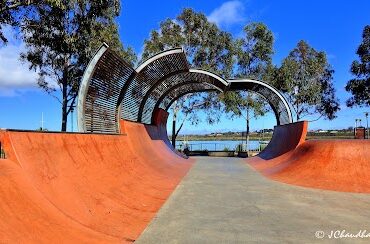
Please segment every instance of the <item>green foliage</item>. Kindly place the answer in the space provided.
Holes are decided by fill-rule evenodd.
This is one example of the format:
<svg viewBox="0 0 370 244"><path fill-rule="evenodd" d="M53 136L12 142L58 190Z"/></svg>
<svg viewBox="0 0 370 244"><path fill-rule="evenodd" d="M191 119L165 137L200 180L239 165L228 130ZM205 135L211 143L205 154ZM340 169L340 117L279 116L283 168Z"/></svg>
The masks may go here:
<svg viewBox="0 0 370 244"><path fill-rule="evenodd" d="M250 23L244 27L244 36L241 38L236 40L237 45L236 52L236 72L235 76L239 78L249 78L263 80L271 73L272 68L273 42L273 34L264 23ZM250 111L256 117L263 115L267 112L266 102L260 97L245 91L239 91L237 92L228 92L223 95L222 100L225 106L225 110L227 113L231 113L232 117L237 116L235 117L243 116L243 110L245 110L247 114L246 118L249 122L249 117Z"/></svg>
<svg viewBox="0 0 370 244"><path fill-rule="evenodd" d="M65 1L52 5L46 1L36 4L28 6L27 13L21 16L21 30L23 34L23 40L26 45L26 52L21 57L30 64L30 69L37 71L39 75L38 80L38 85L45 91L58 99L62 106L62 131L66 131L67 117L73 108L76 98L81 78L88 63L97 48L105 41L117 52L124 58L132 63L135 61L135 55L131 49L124 49L119 39L115 18L119 12L119 2L115 0L94 1L84 0Z"/></svg>
<svg viewBox="0 0 370 244"><path fill-rule="evenodd" d="M265 24L261 23L250 23L244 27L244 36L241 38L236 40L237 46L236 50L237 66L237 72L235 76L245 78L245 77L262 80L264 79L271 65L272 56L274 52L273 47L274 38L272 33Z"/></svg>
<svg viewBox="0 0 370 244"><path fill-rule="evenodd" d="M153 30L150 35L149 39L145 40L144 46L143 59L144 60L159 52L173 48L180 47L184 48L189 59L189 63L194 67L213 72L226 77L230 77L234 63L233 59L235 44L230 33L221 30L214 24L209 22L204 14L196 12L191 9L185 9L177 16L176 20L167 19L160 24L160 30ZM187 118L194 124L198 124L200 120L197 112L202 111L206 113L206 121L211 124L219 121L221 114L221 107L217 93L198 93L185 96L172 105L176 121L178 112L184 116L178 131L172 136L176 137Z"/></svg>
<svg viewBox="0 0 370 244"><path fill-rule="evenodd" d="M248 120L252 117L257 118L264 115L267 111L266 105L262 98L255 94L248 92L242 91L236 92L232 92L228 91L223 94L221 98L224 105L224 109L226 113L230 114L231 118L238 117L242 117Z"/></svg>
<svg viewBox="0 0 370 244"><path fill-rule="evenodd" d="M264 150L267 146L269 144L267 143L262 143L264 144L260 144L260 151Z"/></svg>
<svg viewBox="0 0 370 244"><path fill-rule="evenodd" d="M191 66L207 70L226 77L234 76L236 77L264 79L277 70L271 65L271 59L273 52L273 36L271 31L262 23L253 23L249 24L244 27L244 37L234 40L230 34L221 30L214 24L209 22L204 14L195 12L191 9L184 9L182 13L174 20L168 19L160 23L160 30L153 30L150 35L149 39L145 41L145 46L143 54L143 60L157 53L168 49L182 46L186 50ZM192 124L196 124L200 122L198 115L200 110L206 114L206 120L209 124L216 123L220 120L221 115L224 111L233 118L242 116L247 118L248 122L252 114L255 118L262 115L267 111L266 102L258 96L242 91L239 92L229 92L219 95L215 93L199 93L185 96L177 101L173 106L173 111L175 115L175 120L178 119L177 112L183 113L183 121L174 137L178 134L186 119L190 120ZM242 111L246 110L246 114Z"/></svg>
<svg viewBox="0 0 370 244"><path fill-rule="evenodd" d="M160 31L154 30L150 33L150 38L144 41L144 51L142 57L142 61L149 58L154 55L158 53L172 48L181 47L186 44L186 37L182 31L182 27L175 21L170 19L166 19L166 20L160 23Z"/></svg>
<svg viewBox="0 0 370 244"><path fill-rule="evenodd" d="M195 67L210 71L226 77L231 75L233 63L233 53L234 43L231 34L221 30L214 24L209 22L203 13L198 13L191 9L187 8L182 11L175 20L168 19L160 23L160 31L154 30L152 31L148 40L145 40L144 46L143 59L145 59L157 53L171 48L182 47L185 49L188 56L190 64Z"/></svg>
<svg viewBox="0 0 370 244"><path fill-rule="evenodd" d="M63 8L64 4L62 0L37 0L39 1L33 0L2 0L0 3L0 44L6 44L8 41L6 37L2 31L2 25L6 25L5 24L13 26L19 26L19 25L23 19L23 17L29 14L29 7L32 6L44 4L47 4L51 6Z"/></svg>
<svg viewBox="0 0 370 244"><path fill-rule="evenodd" d="M236 40L236 71L235 76L239 78L249 78L262 80L268 77L273 69L272 63L273 47L274 38L272 33L264 23L250 23L244 27L244 36L241 38ZM221 100L224 105L224 111L232 117L243 117L246 121L246 137L249 138L250 126L250 119L252 116L255 118L262 116L268 111L268 105L264 99L256 94L244 91L229 91L222 95Z"/></svg>
<svg viewBox="0 0 370 244"><path fill-rule="evenodd" d="M333 79L332 75L334 72L331 68L324 52L320 52L311 47L304 41L300 41L297 45L283 61L282 65L279 70L275 83L277 87L285 92L294 109L297 120L299 120L308 115L319 114L331 120L336 117L336 112L340 110L338 100L335 96L335 90L333 86Z"/></svg>
<svg viewBox="0 0 370 244"><path fill-rule="evenodd" d="M243 152L244 150L243 144L241 143L239 143L236 147L235 151L238 152Z"/></svg>
<svg viewBox="0 0 370 244"><path fill-rule="evenodd" d="M370 106L370 25L366 25L363 31L362 38L362 42L358 48L356 53L359 57L359 61L357 60L353 61L351 68L351 72L356 78L349 80L345 88L346 90L352 94L352 97L346 101L347 106L352 107L356 105L361 106Z"/></svg>

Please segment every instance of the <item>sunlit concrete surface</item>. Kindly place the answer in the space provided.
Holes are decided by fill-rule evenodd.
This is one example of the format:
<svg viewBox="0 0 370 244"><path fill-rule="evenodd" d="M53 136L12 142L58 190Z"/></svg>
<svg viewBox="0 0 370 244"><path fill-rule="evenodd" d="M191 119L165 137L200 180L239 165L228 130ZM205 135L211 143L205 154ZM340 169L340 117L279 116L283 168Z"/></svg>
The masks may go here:
<svg viewBox="0 0 370 244"><path fill-rule="evenodd" d="M187 175L139 238L136 243L290 243L323 243L327 242L370 243L370 238L353 238L331 239L327 236L331 231L344 230L348 233L356 233L362 230L370 231L370 194L347 193L305 188L273 181L264 177L238 158L222 158L198 157L197 161ZM314 237L317 231L324 231L325 235L323 239ZM318 232L317 236L322 237L322 232Z"/></svg>

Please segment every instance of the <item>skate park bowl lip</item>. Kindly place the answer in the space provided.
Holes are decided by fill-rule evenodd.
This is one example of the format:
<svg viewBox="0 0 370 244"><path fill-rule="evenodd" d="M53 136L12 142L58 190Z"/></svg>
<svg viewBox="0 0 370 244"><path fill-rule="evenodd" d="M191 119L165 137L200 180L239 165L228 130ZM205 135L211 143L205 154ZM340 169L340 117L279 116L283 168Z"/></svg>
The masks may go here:
<svg viewBox="0 0 370 244"><path fill-rule="evenodd" d="M308 121L304 121L275 127L273 136L269 145L258 155L254 157L246 159L246 162L263 175L273 180L293 185L334 191L364 193L370 193L370 183L369 179L370 165L369 151L370 147L370 140L347 139L327 140L305 140L307 132ZM284 137L284 143L281 143L281 137Z"/></svg>
<svg viewBox="0 0 370 244"><path fill-rule="evenodd" d="M72 131L74 132L68 131L63 132L59 131L45 130L35 130L19 129L1 128L0 131L18 132L23 132L38 133L42 133L51 134L55 133L60 134L82 134L80 135L87 134L98 134L105 135L122 136L127 136L127 134L125 133L115 134L117 133L100 133L82 132L78 132Z"/></svg>

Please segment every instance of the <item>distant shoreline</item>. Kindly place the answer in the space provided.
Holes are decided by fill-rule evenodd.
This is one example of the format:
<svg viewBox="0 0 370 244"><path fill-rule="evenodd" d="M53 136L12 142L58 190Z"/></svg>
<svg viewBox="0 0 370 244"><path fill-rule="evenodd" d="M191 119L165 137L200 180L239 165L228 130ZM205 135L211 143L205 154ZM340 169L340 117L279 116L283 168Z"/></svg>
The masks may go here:
<svg viewBox="0 0 370 244"><path fill-rule="evenodd" d="M241 140L245 141L246 139L245 137L237 136L232 136L220 135L216 136L198 135L179 135L176 140L179 141L183 141L184 139L188 141L241 141ZM354 139L354 136L352 132L340 133L315 133L309 132L307 135L306 139L310 140L313 139ZM255 133L250 135L249 140L260 141L267 141L271 140L272 136L272 133L267 133L262 136L260 135L262 134L255 134ZM169 136L170 141L171 140L171 136Z"/></svg>

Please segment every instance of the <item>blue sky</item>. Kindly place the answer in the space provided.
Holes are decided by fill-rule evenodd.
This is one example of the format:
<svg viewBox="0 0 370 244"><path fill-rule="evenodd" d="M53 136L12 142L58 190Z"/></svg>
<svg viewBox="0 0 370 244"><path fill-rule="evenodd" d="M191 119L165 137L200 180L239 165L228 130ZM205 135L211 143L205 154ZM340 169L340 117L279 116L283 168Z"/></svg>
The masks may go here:
<svg viewBox="0 0 370 244"><path fill-rule="evenodd" d="M262 21L271 29L275 37L273 62L278 65L296 45L299 40L303 39L316 49L325 51L328 55L329 61L335 70L334 79L335 85L342 109L338 114L338 118L332 121L320 120L310 124L310 129L327 129L346 128L354 125L354 118L364 118L363 112L370 110L370 107L350 109L345 107L345 100L350 96L344 89L345 84L351 77L349 70L350 64L356 57L355 52L361 41L361 34L365 25L370 23L370 14L364 10L370 10L370 1L300 1L244 0L228 1L164 0L160 1L123 1L121 14L118 19L121 39L124 44L133 47L138 54L142 53L144 39L148 38L151 29L159 29L159 22L167 18L175 18L184 7L190 7L205 14L222 29L230 32L236 37L241 35L242 27L250 21ZM25 47L18 41L13 39L8 46L0 48L0 128L35 129L40 126L41 114L44 113L45 127L51 130L59 130L61 117L60 106L57 100L37 89L35 85L35 75L27 70L27 64L23 64L18 61L18 54ZM202 123L197 126L186 125L183 133L202 133L218 131L243 130L246 123L240 119L233 121L223 117L220 124L212 126ZM275 124L275 120L271 114L256 121L252 121L252 129L270 128ZM72 129L70 124L67 129Z"/></svg>

